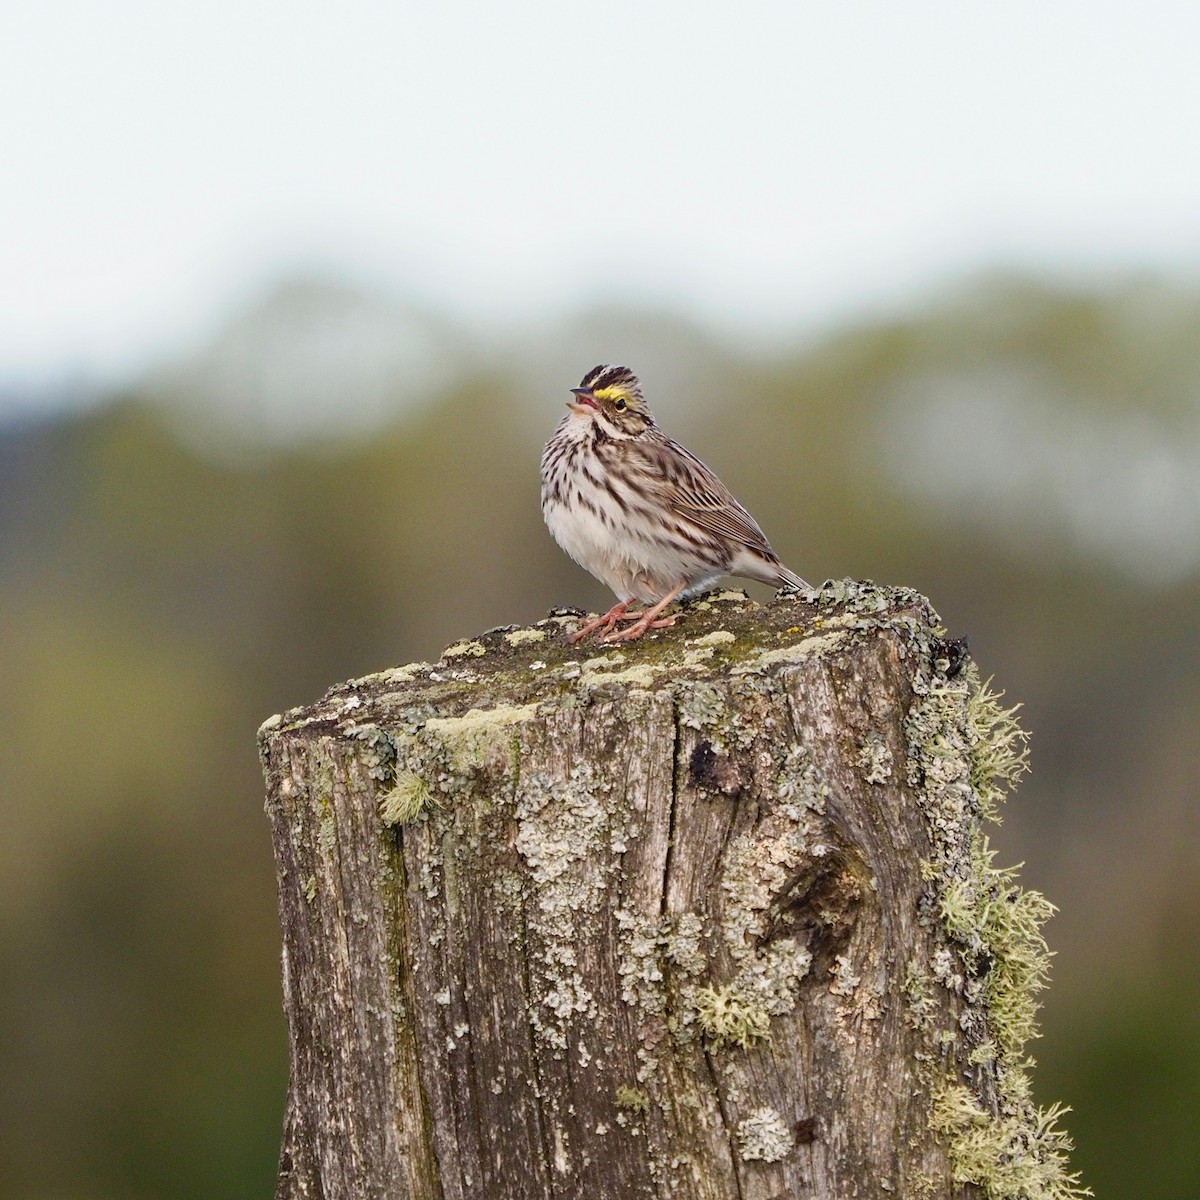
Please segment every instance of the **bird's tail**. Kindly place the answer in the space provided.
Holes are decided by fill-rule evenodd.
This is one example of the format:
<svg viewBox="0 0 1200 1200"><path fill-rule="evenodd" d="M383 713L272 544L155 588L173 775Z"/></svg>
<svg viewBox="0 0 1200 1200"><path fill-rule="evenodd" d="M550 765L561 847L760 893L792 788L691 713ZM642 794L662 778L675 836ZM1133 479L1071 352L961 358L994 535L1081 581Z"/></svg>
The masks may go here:
<svg viewBox="0 0 1200 1200"><path fill-rule="evenodd" d="M812 590L808 583L795 573L779 563L778 574L778 581L780 586L796 590Z"/></svg>

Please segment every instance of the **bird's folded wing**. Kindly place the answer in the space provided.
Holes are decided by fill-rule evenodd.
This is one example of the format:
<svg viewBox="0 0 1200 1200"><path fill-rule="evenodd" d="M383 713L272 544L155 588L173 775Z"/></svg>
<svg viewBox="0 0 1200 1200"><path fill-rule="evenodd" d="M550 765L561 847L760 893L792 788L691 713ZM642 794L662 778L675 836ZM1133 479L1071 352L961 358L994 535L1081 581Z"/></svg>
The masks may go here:
<svg viewBox="0 0 1200 1200"><path fill-rule="evenodd" d="M707 531L760 551L765 551L768 546L765 536L751 516L730 496L727 504L719 506L682 502L675 506L678 513Z"/></svg>
<svg viewBox="0 0 1200 1200"><path fill-rule="evenodd" d="M727 487L695 456L677 443L669 442L670 462L666 473L657 473L646 481L658 501L666 508L715 536L728 539L767 554L771 553L766 537L753 518L734 497Z"/></svg>

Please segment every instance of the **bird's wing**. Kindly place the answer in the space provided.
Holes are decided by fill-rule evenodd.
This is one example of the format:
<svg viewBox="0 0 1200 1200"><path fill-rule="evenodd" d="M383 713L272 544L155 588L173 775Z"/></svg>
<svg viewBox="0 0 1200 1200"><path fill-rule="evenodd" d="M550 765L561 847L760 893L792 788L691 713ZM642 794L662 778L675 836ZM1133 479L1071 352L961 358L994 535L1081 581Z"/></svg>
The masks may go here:
<svg viewBox="0 0 1200 1200"><path fill-rule="evenodd" d="M772 560L775 556L764 534L754 519L710 469L692 453L664 435L654 453L647 456L645 485L664 506L707 532L750 548Z"/></svg>

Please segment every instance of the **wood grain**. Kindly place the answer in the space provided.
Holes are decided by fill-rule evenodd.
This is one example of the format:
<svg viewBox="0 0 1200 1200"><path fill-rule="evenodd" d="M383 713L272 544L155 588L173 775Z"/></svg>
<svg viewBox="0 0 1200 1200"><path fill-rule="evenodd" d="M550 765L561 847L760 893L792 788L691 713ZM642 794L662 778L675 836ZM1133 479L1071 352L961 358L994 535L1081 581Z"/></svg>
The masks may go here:
<svg viewBox="0 0 1200 1200"><path fill-rule="evenodd" d="M969 787L951 804L927 782L932 693L961 733L937 617L915 593L842 584L813 599L754 605L737 592L691 605L676 626L619 651L566 645L569 614L450 647L444 659L350 682L264 726L262 743L279 883L291 1071L278 1197L611 1198L956 1197L982 1194L956 1178L948 1138L930 1119L937 1090L960 1083L996 1112L996 1063L977 1051L988 1037L988 1014L937 908L948 874L963 870L980 821ZM389 798L414 795L428 802L411 820L388 824Z"/></svg>

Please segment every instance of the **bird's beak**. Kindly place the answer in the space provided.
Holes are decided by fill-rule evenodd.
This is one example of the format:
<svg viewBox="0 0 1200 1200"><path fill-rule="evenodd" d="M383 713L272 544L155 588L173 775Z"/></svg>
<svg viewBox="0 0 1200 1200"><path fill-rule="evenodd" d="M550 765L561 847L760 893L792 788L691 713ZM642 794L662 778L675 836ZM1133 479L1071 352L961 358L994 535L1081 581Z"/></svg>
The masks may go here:
<svg viewBox="0 0 1200 1200"><path fill-rule="evenodd" d="M598 405L590 390L582 387L569 389L576 396L578 400L567 402L567 407L579 416L587 415L589 410L598 410Z"/></svg>

